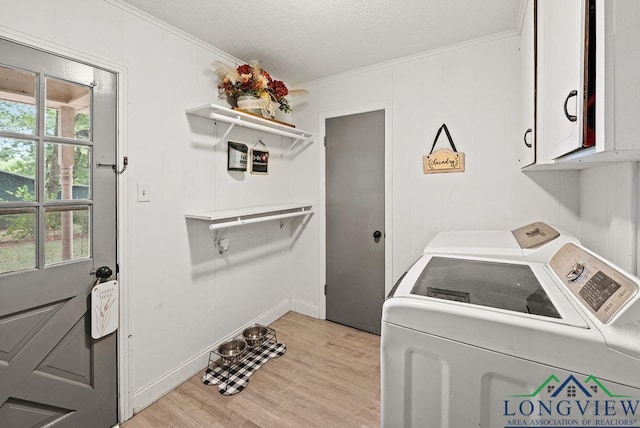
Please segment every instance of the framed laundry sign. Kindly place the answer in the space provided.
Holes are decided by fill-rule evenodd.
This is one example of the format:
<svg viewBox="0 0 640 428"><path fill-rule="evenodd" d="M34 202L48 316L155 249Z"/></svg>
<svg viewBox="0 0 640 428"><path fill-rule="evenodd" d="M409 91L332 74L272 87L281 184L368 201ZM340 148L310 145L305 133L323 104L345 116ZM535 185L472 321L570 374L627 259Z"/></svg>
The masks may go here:
<svg viewBox="0 0 640 428"><path fill-rule="evenodd" d="M247 171L248 146L244 144L236 142L228 141L228 163L227 170L234 171Z"/></svg>
<svg viewBox="0 0 640 428"><path fill-rule="evenodd" d="M261 143L264 149L259 149L255 147L251 149L251 174L260 174L264 175L268 174L269 152L263 142L260 140L256 145Z"/></svg>
<svg viewBox="0 0 640 428"><path fill-rule="evenodd" d="M443 124L437 132L429 155L423 156L423 173L426 174L438 173L461 172L465 172L465 158L463 152L458 152L446 124ZM434 148L443 129L450 143L451 149L447 148L438 149L434 152Z"/></svg>

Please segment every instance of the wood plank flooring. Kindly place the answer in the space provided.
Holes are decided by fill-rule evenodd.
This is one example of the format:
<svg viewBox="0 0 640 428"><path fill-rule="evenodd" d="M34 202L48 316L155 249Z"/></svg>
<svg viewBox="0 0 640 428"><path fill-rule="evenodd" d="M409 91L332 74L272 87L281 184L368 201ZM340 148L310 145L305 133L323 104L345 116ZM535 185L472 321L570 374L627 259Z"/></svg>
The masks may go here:
<svg viewBox="0 0 640 428"><path fill-rule="evenodd" d="M371 428L380 426L380 364L379 355L380 337L331 322L290 312L270 325L277 333L278 341L287 345L285 356L270 360L252 375L246 389L238 394L227 397L219 394L217 387L203 384L199 373L152 405L120 426L125 428L192 427L241 427L245 428L298 427L344 427Z"/></svg>

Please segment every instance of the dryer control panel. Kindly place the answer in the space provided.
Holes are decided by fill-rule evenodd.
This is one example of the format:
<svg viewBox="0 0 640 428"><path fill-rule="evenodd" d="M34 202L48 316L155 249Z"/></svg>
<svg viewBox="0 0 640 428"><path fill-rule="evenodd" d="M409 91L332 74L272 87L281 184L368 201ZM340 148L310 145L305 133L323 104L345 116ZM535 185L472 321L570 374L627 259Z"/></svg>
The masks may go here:
<svg viewBox="0 0 640 428"><path fill-rule="evenodd" d="M572 243L567 243L561 247L551 259L550 266L564 284L581 303L603 323L607 323L638 293L638 285L620 271L601 259Z"/></svg>

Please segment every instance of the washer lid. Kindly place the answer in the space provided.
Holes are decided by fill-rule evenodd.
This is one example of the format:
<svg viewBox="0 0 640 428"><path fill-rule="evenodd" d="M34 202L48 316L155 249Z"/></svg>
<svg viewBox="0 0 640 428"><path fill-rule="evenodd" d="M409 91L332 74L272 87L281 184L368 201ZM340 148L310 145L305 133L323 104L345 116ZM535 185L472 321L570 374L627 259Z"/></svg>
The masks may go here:
<svg viewBox="0 0 640 428"><path fill-rule="evenodd" d="M584 318L561 288L547 264L532 262L471 256L433 255L424 255L410 268L399 282L385 303L382 316L385 321L412 328L417 324L423 325L426 319L422 314L417 318L402 310L403 307L423 307L427 312L437 308L436 313L464 314L465 318L484 318L511 323L530 322L536 320L559 325L588 328ZM434 325L424 328L433 329Z"/></svg>
<svg viewBox="0 0 640 428"><path fill-rule="evenodd" d="M410 294L465 303L554 318L561 318L560 314L537 279L529 265L458 258L440 257L434 256L427 263L411 290Z"/></svg>

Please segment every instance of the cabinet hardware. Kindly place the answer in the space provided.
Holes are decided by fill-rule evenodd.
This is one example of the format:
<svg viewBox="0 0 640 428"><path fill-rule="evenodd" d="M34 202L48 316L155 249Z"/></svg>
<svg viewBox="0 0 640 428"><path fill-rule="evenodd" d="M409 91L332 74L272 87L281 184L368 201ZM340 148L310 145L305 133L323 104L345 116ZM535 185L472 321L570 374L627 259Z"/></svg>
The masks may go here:
<svg viewBox="0 0 640 428"><path fill-rule="evenodd" d="M569 114L567 105L570 98L575 97L577 97L577 90L572 90L568 95L564 102L564 113L567 119L571 122L576 122L577 120L577 115L573 115Z"/></svg>
<svg viewBox="0 0 640 428"><path fill-rule="evenodd" d="M532 144L528 142L527 141L527 135L532 133L532 128L529 128L525 131L524 135L523 140L524 138L524 144L529 148L533 147L532 146Z"/></svg>

